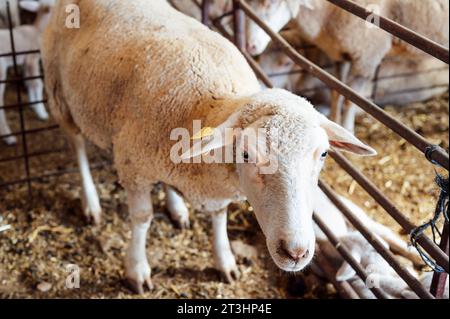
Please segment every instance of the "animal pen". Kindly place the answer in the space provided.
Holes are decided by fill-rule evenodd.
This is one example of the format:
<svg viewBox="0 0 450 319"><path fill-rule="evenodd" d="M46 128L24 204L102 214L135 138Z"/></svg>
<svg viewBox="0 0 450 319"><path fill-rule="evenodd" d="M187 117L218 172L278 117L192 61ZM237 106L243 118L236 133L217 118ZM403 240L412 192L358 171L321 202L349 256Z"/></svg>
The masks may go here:
<svg viewBox="0 0 450 319"><path fill-rule="evenodd" d="M338 152L331 152L332 159L364 189L410 236L412 245L418 250L424 261L434 272L432 283L430 290L403 267L383 244L343 203L327 183L320 181L320 187L343 214L420 298L425 299L441 298L444 292L449 269L448 247L449 243L448 198L448 180L440 180L441 192L440 198L436 198L437 206L434 219L426 225L415 225L397 207L371 180L348 159ZM234 0L233 11L225 13L221 17L213 19L208 16L212 0L204 0L200 3L196 0L192 0L202 11L202 22L217 30L234 43L244 55L259 78L269 88L273 87L270 75L265 74L254 58L246 52L245 25L246 18L251 19L268 34L274 43L279 47L280 53L289 56L301 70L296 72L308 72L322 81L326 87L336 91L359 106L364 111L412 145L429 161L429 165L437 166L449 171L449 155L443 148L430 142L410 128L386 112L366 97L361 96L325 70L323 66L316 65L301 55L298 49L293 47L277 33L273 32L257 15L244 0ZM20 126L18 130L7 136L0 136L0 139L11 136L20 137L21 154L0 158L0 164L22 169L24 174L12 180L0 180L0 190L16 185L26 185L29 198L28 204L33 205L33 183L58 176L77 172L77 169L57 167L52 171L32 173L31 159L39 157L43 159L52 154L68 151L68 147L52 148L50 142L47 149L29 151L29 138L46 132L59 130L57 125L46 125L30 128L27 124L24 114L24 109L34 103L47 102L41 101L25 102L21 94L22 83L35 78L24 77L16 60L20 55L39 54L39 51L17 52L15 48L11 22L9 27L12 52L0 55L0 57L12 57L14 63L12 79L1 81L15 88L17 103L0 106L1 109L17 112ZM390 20L372 13L348 0L327 0L335 5L363 19L373 16L380 23L379 27L447 64L449 63L449 50ZM348 248L340 242L326 222L315 215L314 220L344 259L351 265L359 277L365 282L369 275L352 255ZM336 271L327 256L320 255L317 259L323 272L342 298L358 299L362 297L347 282L338 282L335 277ZM231 15L234 21L234 34L230 34L221 22L223 18ZM378 299L386 299L387 294L374 286L371 290ZM92 168L100 168L110 165L107 161L92 164ZM433 239L424 233L427 229L433 229ZM376 84L372 96L376 96ZM429 184L434 182L431 175Z"/></svg>

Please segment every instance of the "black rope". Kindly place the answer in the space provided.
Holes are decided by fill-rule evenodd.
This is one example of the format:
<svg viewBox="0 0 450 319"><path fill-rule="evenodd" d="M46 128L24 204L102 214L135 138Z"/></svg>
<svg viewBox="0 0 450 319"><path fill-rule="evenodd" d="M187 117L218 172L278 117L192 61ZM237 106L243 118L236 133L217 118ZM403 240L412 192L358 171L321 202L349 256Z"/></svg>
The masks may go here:
<svg viewBox="0 0 450 319"><path fill-rule="evenodd" d="M414 229L410 234L411 240L412 245L415 247L422 259L434 272L441 273L445 272L444 268L439 265L427 255L418 243L417 238L421 236L427 229L431 228L434 243L438 245L437 238L437 233L441 238L442 234L438 228L437 223L443 214L446 223L450 222L449 221L448 212L449 214L449 178L437 174L435 181L440 189L440 193L435 212L433 218L428 222Z"/></svg>

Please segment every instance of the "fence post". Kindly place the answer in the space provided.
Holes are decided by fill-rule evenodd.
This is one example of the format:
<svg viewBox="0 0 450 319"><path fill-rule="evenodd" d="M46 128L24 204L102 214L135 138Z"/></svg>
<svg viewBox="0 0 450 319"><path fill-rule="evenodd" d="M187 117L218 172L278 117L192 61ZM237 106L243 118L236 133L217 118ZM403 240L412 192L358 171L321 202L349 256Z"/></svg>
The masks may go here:
<svg viewBox="0 0 450 319"><path fill-rule="evenodd" d="M234 37L236 46L242 51L245 51L246 47L245 28L245 13L242 11L241 7L240 0L233 0L234 30Z"/></svg>
<svg viewBox="0 0 450 319"><path fill-rule="evenodd" d="M209 17L211 5L211 0L203 0L201 6L202 13L201 16L202 23L207 26L210 26L210 21Z"/></svg>

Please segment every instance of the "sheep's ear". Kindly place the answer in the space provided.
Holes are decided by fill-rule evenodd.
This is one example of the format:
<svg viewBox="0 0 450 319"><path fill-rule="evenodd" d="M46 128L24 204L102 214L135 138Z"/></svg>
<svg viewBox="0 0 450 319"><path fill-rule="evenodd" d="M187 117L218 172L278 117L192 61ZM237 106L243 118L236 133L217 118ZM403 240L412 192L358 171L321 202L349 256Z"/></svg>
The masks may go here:
<svg viewBox="0 0 450 319"><path fill-rule="evenodd" d="M328 135L330 144L332 147L334 149L351 153L362 156L373 156L377 155L377 151L362 142L358 139L350 132L339 125L331 121L324 116L320 114L320 126L325 130Z"/></svg>
<svg viewBox="0 0 450 319"><path fill-rule="evenodd" d="M34 1L24 0L19 2L19 6L23 9L30 12L38 12L40 7L40 3L38 1Z"/></svg>
<svg viewBox="0 0 450 319"><path fill-rule="evenodd" d="M353 278L356 274L355 270L354 270L348 262L344 262L339 269L336 275L336 280L340 282L349 280L349 279ZM361 261L361 254L355 251L350 252L359 264Z"/></svg>
<svg viewBox="0 0 450 319"><path fill-rule="evenodd" d="M190 150L186 152L181 155L181 159L184 160L197 157L201 155L206 154L212 151L234 143L234 134L232 129L237 127L239 123L240 111L232 115L223 123L217 127L214 128L210 127L203 128L200 132L194 132L194 136L191 138L195 142L201 139L201 145L194 145Z"/></svg>

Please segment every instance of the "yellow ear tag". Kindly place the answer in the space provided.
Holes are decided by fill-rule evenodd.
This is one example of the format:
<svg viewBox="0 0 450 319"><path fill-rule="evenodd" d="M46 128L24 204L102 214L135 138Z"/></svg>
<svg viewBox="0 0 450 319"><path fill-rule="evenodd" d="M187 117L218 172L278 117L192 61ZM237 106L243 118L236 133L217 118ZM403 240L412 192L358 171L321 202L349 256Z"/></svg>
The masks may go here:
<svg viewBox="0 0 450 319"><path fill-rule="evenodd" d="M214 128L210 127L203 127L202 130L195 134L191 139L194 140L199 140L205 137L208 137L213 135L214 133Z"/></svg>

